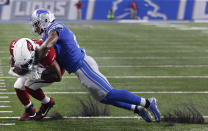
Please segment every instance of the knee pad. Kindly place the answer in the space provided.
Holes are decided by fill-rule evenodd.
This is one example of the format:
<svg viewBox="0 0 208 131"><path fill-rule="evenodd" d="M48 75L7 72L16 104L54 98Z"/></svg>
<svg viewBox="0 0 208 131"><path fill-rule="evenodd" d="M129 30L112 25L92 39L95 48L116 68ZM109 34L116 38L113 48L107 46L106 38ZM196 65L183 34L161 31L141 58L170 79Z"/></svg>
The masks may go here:
<svg viewBox="0 0 208 131"><path fill-rule="evenodd" d="M14 84L14 88L17 89L21 90L25 90L24 84L25 84L26 79L24 78L18 78Z"/></svg>

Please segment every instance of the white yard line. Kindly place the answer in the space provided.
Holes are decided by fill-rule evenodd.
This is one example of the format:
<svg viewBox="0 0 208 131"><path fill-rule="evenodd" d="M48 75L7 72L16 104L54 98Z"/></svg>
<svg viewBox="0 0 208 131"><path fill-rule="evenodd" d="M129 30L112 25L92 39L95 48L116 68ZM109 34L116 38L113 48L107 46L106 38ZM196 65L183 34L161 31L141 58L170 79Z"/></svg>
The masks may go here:
<svg viewBox="0 0 208 131"><path fill-rule="evenodd" d="M10 97L6 96L0 96L0 99L8 99Z"/></svg>
<svg viewBox="0 0 208 131"><path fill-rule="evenodd" d="M98 67L107 68L197 68L208 67L208 65L102 65Z"/></svg>
<svg viewBox="0 0 208 131"><path fill-rule="evenodd" d="M79 117L69 116L63 116L64 119L139 119L142 117L134 116L100 116L86 117L81 117L77 116ZM16 116L14 117L0 117L0 119L17 119L20 117ZM43 119L48 119L52 117L46 117ZM203 118L208 118L208 116L203 116ZM164 116L161 116L162 119Z"/></svg>
<svg viewBox="0 0 208 131"><path fill-rule="evenodd" d="M0 85L0 88L5 88L6 86L5 85L1 86L3 85Z"/></svg>
<svg viewBox="0 0 208 131"><path fill-rule="evenodd" d="M1 126L8 126L12 125L12 126L17 124L13 123L0 123Z"/></svg>
<svg viewBox="0 0 208 131"><path fill-rule="evenodd" d="M207 80L208 76L106 76L107 78L116 79L168 79L166 78L171 79L186 78L198 79L201 78L199 79L206 78ZM74 78L78 79L77 78L76 76L65 76L62 78L69 78L76 79Z"/></svg>
<svg viewBox="0 0 208 131"><path fill-rule="evenodd" d="M195 56L197 57L191 56L179 56L175 57L175 56L170 57L166 56L143 56L139 57L92 57L98 60L115 60L113 59L122 60L133 60L137 59L141 60L139 59L143 60L141 59L147 60L151 59L164 60L180 59L208 59L208 56L197 56L199 57ZM2 75L1 73L0 75Z"/></svg>
<svg viewBox="0 0 208 131"><path fill-rule="evenodd" d="M208 94L208 91L147 91L143 92L133 92L131 93L138 94ZM86 95L84 94L90 94L87 92L44 92L47 94L82 94ZM5 95L14 95L17 93L13 92L0 92L1 96L2 94Z"/></svg>
<svg viewBox="0 0 208 131"><path fill-rule="evenodd" d="M12 113L14 111L0 111L0 113Z"/></svg>
<svg viewBox="0 0 208 131"><path fill-rule="evenodd" d="M112 50L114 51L104 50L103 51L101 50L97 51L93 50L89 50L86 52L91 53L95 53L97 52L102 53L115 54L119 53L120 55L120 53L125 54L133 54L137 53L135 54L144 53L197 53L197 51L185 50L160 50L162 49L158 50L159 49L155 50L134 50L128 51L124 50L126 51L122 50ZM203 51L198 51L198 53L208 52L207 51L207 50ZM167 44L163 46L168 46ZM150 46L151 48L151 45Z"/></svg>
<svg viewBox="0 0 208 131"><path fill-rule="evenodd" d="M6 81L4 79L0 79L1 83L2 82Z"/></svg>
<svg viewBox="0 0 208 131"><path fill-rule="evenodd" d="M5 82L0 82L0 85L5 85Z"/></svg>
<svg viewBox="0 0 208 131"><path fill-rule="evenodd" d="M99 68L199 68L206 67L207 69L208 65L100 65ZM9 66L0 66L0 68L9 68ZM0 79L0 81L5 81L4 79ZM4 77L0 77L1 78L2 78Z"/></svg>
<svg viewBox="0 0 208 131"><path fill-rule="evenodd" d="M10 103L10 101L0 101L0 103Z"/></svg>
<svg viewBox="0 0 208 131"><path fill-rule="evenodd" d="M144 59L145 61L145 59L149 60L150 59L165 60L180 59L208 59L208 57L205 56L201 57L192 57L186 56L188 57L183 56L179 57L167 57L163 56L159 57L161 56L156 57L150 56L151 57L147 56L143 56L145 57L94 57L95 59L100 60L115 60L113 59L120 60L132 60L133 58L133 60L137 59L141 60L139 59Z"/></svg>
<svg viewBox="0 0 208 131"><path fill-rule="evenodd" d="M0 91L7 91L7 89L0 89Z"/></svg>
<svg viewBox="0 0 208 131"><path fill-rule="evenodd" d="M133 92L131 93L140 94L208 94L208 91L155 91L157 92L151 91L147 91L145 92ZM87 92L44 92L47 94L90 94Z"/></svg>
<svg viewBox="0 0 208 131"><path fill-rule="evenodd" d="M0 108L10 108L12 106L0 106Z"/></svg>
<svg viewBox="0 0 208 131"><path fill-rule="evenodd" d="M178 79L180 78L181 80L181 78L188 79L186 78L191 79L207 79L208 77L208 76L106 76L107 78L112 79ZM65 76L62 78L67 79L77 79L77 77L75 76ZM16 77L12 77L8 76L9 77L0 77L0 78L9 79L13 78L16 79Z"/></svg>
<svg viewBox="0 0 208 131"><path fill-rule="evenodd" d="M200 78L206 78L207 80L208 76L106 76L107 78L118 79L168 79L166 78L171 79L186 78L198 79L198 78L202 79ZM75 76L64 76L63 78L77 79L77 77ZM0 78L9 79L13 78L16 79L16 77L12 77L8 76L9 77L0 77Z"/></svg>

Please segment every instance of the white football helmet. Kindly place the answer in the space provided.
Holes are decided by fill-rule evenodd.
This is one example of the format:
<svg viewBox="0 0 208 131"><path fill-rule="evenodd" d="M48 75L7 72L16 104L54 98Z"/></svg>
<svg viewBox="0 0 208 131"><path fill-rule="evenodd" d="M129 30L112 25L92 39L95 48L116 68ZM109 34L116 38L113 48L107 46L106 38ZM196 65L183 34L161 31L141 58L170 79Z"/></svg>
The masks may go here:
<svg viewBox="0 0 208 131"><path fill-rule="evenodd" d="M32 22L32 28L34 33L41 35L45 30L55 19L55 18L54 14L49 11L49 10L42 9L39 9L35 10L32 14L32 18L31 16ZM41 33L36 30L39 28L43 31Z"/></svg>
<svg viewBox="0 0 208 131"><path fill-rule="evenodd" d="M24 68L25 65L26 67L27 68L32 62L32 58L31 60L32 54L33 53L35 49L39 47L39 45L34 43L31 39L27 38L22 38L18 40L14 46L13 52L15 63L15 64L19 65Z"/></svg>

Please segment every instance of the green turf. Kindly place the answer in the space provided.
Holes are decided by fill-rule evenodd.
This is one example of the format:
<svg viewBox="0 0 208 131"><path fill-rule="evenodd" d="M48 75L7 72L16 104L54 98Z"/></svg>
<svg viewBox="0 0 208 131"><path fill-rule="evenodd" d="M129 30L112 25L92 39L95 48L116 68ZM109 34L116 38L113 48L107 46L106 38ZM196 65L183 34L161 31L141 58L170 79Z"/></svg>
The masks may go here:
<svg viewBox="0 0 208 131"><path fill-rule="evenodd" d="M192 27L207 27L207 23L139 23L135 24L113 23L66 23L71 29L75 33L81 47L85 48L87 54L95 58L100 67L100 71L107 76L196 76L208 76L208 47L207 43L208 39L206 31L199 30L184 30L175 27L186 27L189 29ZM0 123L15 123L15 126L0 126L0 130L5 131L26 131L30 130L61 131L148 131L199 131L204 131L208 130L208 124L171 124L163 122L159 124L157 123L146 123L142 120L132 119L75 119L51 120L20 122L15 119L0 119ZM158 92L163 91L208 91L207 87L208 83L207 78L110 78L108 79L114 88L125 89L135 92L156 91ZM140 94L137 94L147 98L153 96L157 98L159 107L162 115L187 103L192 104L204 115L208 115L207 94ZM1 30L0 35L0 69L5 77L9 77L8 73L8 62L9 54L8 47L10 42L14 39L25 37L36 39L40 38L31 34L30 24L15 23L7 24L2 22L0 25ZM86 100L87 94L47 94L55 99L56 103L55 107L49 112L49 116L57 112L64 116L72 116L78 112L79 104L79 99ZM47 92L88 92L80 83L78 79L74 78L63 78L62 82L56 83L48 87L42 89ZM15 94L8 94L10 103L0 103L0 106L5 105L13 106L10 108L0 108L0 111L8 110L12 110L14 113L0 113L0 117L16 117L21 115L25 111ZM136 116L132 112L110 106L110 116ZM14 92L13 85L16 78L5 78L6 85L8 90L3 92ZM165 65L177 65L182 66L191 65L194 67L156 67ZM31 98L37 110L40 104L36 99ZM115 67L117 66L144 66L142 67ZM66 72L65 77L69 75ZM112 67L105 67L107 66L114 66ZM71 76L76 77L73 74ZM0 96L4 96L2 93ZM199 66L204 65L204 67Z"/></svg>

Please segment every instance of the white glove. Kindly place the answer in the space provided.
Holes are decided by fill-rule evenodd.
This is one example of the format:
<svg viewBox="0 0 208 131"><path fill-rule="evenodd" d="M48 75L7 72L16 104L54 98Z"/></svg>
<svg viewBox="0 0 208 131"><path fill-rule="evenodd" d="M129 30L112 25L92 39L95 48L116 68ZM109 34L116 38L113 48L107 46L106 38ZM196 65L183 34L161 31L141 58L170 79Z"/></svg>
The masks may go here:
<svg viewBox="0 0 208 131"><path fill-rule="evenodd" d="M9 74L15 77L22 77L13 71L14 69L14 67L11 67L8 73Z"/></svg>
<svg viewBox="0 0 208 131"><path fill-rule="evenodd" d="M31 71L27 74L24 76L32 80L40 80L41 78L41 76L42 72L46 69L41 67L40 67L36 66L38 67L33 67Z"/></svg>

